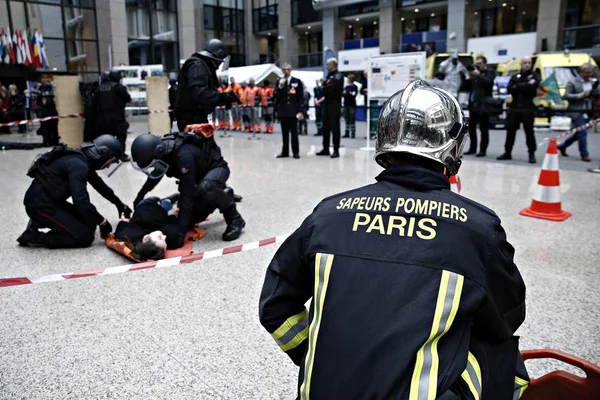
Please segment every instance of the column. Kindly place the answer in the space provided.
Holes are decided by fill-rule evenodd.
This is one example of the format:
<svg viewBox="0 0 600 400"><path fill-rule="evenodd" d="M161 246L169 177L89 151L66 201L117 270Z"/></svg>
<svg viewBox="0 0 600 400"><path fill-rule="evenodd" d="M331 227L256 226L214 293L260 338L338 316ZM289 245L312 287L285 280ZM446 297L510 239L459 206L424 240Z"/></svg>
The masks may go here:
<svg viewBox="0 0 600 400"><path fill-rule="evenodd" d="M447 50L449 53L454 52L463 52L466 50L465 29L465 0L448 0L448 13L447 30L448 34L447 43Z"/></svg>
<svg viewBox="0 0 600 400"><path fill-rule="evenodd" d="M561 49L563 42L563 34L567 1L565 0L539 0L538 7L537 36L536 51L555 51ZM542 44L545 39L547 45L547 49L542 49Z"/></svg>
<svg viewBox="0 0 600 400"><path fill-rule="evenodd" d="M246 62L246 65L251 65L258 64L258 45L257 40L253 32L253 0L245 0L244 7L244 34Z"/></svg>
<svg viewBox="0 0 600 400"><path fill-rule="evenodd" d="M297 67L298 59L297 55L298 53L298 35L292 27L292 12L291 1L278 1L278 15L279 45L279 65L286 62L291 63L293 67Z"/></svg>
<svg viewBox="0 0 600 400"><path fill-rule="evenodd" d="M396 53L400 52L400 31L401 25L397 13L397 0L380 0L379 5L380 9L379 16L379 48L381 53Z"/></svg>
<svg viewBox="0 0 600 400"><path fill-rule="evenodd" d="M203 19L195 19L195 0L180 0L178 3L178 29L179 55L180 59L187 59L190 55L199 50L196 46L196 21L202 21L201 25L203 29Z"/></svg>
<svg viewBox="0 0 600 400"><path fill-rule="evenodd" d="M194 35L195 39L195 51L198 51L204 48L206 43L205 33L204 26L204 17L203 0L195 0L194 3L194 13L193 13L195 25ZM191 54L180 54L180 58L188 58Z"/></svg>
<svg viewBox="0 0 600 400"><path fill-rule="evenodd" d="M109 0L97 2L96 13L97 23L100 25L98 31L102 33L99 35L100 59L101 69L104 71L110 69L109 61L112 55L112 66L117 66L122 63L128 66L129 62L127 26L125 0ZM109 46L110 48L110 56L109 55Z"/></svg>
<svg viewBox="0 0 600 400"><path fill-rule="evenodd" d="M323 28L323 50L331 48L337 56L337 52L343 49L344 31L344 23L337 20L336 10L332 8L333 9L326 9L322 11L323 19L322 30Z"/></svg>

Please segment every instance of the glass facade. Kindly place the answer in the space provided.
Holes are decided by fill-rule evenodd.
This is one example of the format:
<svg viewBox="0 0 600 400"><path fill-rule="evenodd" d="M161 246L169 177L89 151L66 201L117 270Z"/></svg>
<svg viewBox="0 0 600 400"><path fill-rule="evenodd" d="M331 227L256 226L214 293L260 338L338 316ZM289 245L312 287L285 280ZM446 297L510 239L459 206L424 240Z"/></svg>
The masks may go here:
<svg viewBox="0 0 600 400"><path fill-rule="evenodd" d="M218 38L226 45L228 53L231 57L230 64L233 67L245 65L244 18L244 0L206 0L204 3L204 30L206 42L214 38Z"/></svg>
<svg viewBox="0 0 600 400"><path fill-rule="evenodd" d="M600 42L600 2L597 0L568 0L565 21L563 44L566 48L573 49L580 49L597 47Z"/></svg>
<svg viewBox="0 0 600 400"><path fill-rule="evenodd" d="M345 17L362 14L370 13L379 11L379 0L373 0L375 1L370 1L359 3L341 7L339 7L339 17Z"/></svg>
<svg viewBox="0 0 600 400"><path fill-rule="evenodd" d="M322 12L314 10L312 4L312 0L292 0L291 4L292 8L292 26L304 24L311 23L322 20Z"/></svg>
<svg viewBox="0 0 600 400"><path fill-rule="evenodd" d="M179 53L177 11L177 0L126 0L127 28L128 37L129 65L162 64L166 72L176 72L179 67Z"/></svg>
<svg viewBox="0 0 600 400"><path fill-rule="evenodd" d="M530 32L535 32L537 28L537 18L538 0L526 1L512 1L508 0L499 7L487 7L473 10L473 14L471 32L467 31L468 37L479 37Z"/></svg>
<svg viewBox="0 0 600 400"><path fill-rule="evenodd" d="M253 32L260 32L274 30L278 30L278 0L253 0Z"/></svg>
<svg viewBox="0 0 600 400"><path fill-rule="evenodd" d="M48 0L44 1L22 0L0 0L0 27L9 28L12 34L17 30L23 30L32 32L37 29L44 37L49 70L60 72L79 73L86 79L99 75L100 69L97 33L95 4L95 0Z"/></svg>

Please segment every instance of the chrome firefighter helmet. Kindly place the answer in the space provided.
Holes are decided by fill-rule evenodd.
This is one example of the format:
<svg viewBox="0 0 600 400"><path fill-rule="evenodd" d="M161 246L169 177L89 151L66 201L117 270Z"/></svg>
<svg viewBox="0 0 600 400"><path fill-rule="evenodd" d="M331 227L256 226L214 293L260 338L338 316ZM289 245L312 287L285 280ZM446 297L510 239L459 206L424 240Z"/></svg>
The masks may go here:
<svg viewBox="0 0 600 400"><path fill-rule="evenodd" d="M411 82L405 89L396 93L385 103L379 116L375 158L378 164L385 168L390 167L386 154L391 153L408 153L436 161L444 165L449 176L457 173L461 163L460 159L465 142L465 135L468 126L459 103L451 94L444 90L433 87L424 81L420 80Z"/></svg>

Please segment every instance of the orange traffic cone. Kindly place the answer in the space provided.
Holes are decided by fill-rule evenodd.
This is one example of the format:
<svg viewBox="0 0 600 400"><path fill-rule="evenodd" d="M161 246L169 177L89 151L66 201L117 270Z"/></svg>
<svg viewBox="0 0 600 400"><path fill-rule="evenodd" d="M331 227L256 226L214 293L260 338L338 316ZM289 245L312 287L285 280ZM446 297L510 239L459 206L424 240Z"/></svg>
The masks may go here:
<svg viewBox="0 0 600 400"><path fill-rule="evenodd" d="M457 176L450 176L449 180L451 188L451 191L455 193L460 194L461 190L461 182L459 177Z"/></svg>
<svg viewBox="0 0 600 400"><path fill-rule="evenodd" d="M556 221L562 221L571 216L571 212L562 210L560 195L560 184L558 159L556 138L551 138L543 163L542 169L532 201L531 206L520 211L521 215Z"/></svg>

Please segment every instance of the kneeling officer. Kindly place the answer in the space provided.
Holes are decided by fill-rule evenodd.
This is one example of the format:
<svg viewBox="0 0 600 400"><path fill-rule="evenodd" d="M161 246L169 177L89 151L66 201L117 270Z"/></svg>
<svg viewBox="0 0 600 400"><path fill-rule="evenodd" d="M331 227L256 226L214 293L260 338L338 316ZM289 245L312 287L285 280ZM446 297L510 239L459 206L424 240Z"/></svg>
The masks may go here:
<svg viewBox="0 0 600 400"><path fill-rule="evenodd" d="M100 214L90 200L87 188L88 182L105 198L116 206L120 217L123 215L128 218L131 214L131 209L123 203L98 175L96 171L118 164L124 150L116 137L106 134L100 136L90 143L81 144L81 149L72 149L62 145L56 146L53 150L38 157L33 163L28 172L28 176L33 177L33 182L25 194L24 203L30 221L25 231L17 240L21 246L56 248L77 248L90 246L94 239L95 228L99 225L101 237L105 239L112 230L110 223ZM50 232L44 233L40 232L39 228L50 228ZM73 204L66 201L70 196Z"/></svg>
<svg viewBox="0 0 600 400"><path fill-rule="evenodd" d="M204 221L217 207L226 219L227 227L222 239L228 241L235 240L240 236L245 223L238 211L232 196L227 194L225 184L230 174L229 168L212 136L212 131L205 136L179 132L161 138L150 134L144 134L137 137L132 144L132 163L135 169L142 171L149 177L134 201L134 207L156 186L164 175L179 179L179 194L180 192L178 224L180 229L178 243L182 246L186 232L196 223Z"/></svg>

